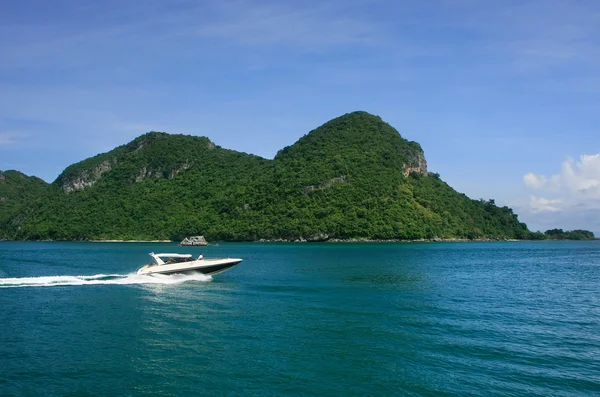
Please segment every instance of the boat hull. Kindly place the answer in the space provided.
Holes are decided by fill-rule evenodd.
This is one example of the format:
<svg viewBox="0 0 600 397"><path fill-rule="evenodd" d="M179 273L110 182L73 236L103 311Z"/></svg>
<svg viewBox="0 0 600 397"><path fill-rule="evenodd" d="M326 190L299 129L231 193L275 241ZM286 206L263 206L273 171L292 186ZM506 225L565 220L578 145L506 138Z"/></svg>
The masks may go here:
<svg viewBox="0 0 600 397"><path fill-rule="evenodd" d="M199 273L207 275L215 275L226 271L240 263L243 259L233 258L228 258L226 259L212 259L198 260L186 262L160 265L145 265L137 271L137 274L141 275L164 274L162 275L176 274Z"/></svg>

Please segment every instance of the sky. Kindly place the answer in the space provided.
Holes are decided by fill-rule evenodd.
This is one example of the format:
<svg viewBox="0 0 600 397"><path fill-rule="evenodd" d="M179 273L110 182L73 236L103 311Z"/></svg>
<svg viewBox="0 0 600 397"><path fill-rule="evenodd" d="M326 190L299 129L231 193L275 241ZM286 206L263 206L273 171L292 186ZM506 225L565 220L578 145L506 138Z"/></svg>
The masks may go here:
<svg viewBox="0 0 600 397"><path fill-rule="evenodd" d="M433 0L429 1L327 0L315 1L141 0L119 1L59 0L0 1L0 170L16 169L52 182L66 166L125 143L150 130L210 137L219 146L269 158L324 122L349 112L363 110L380 116L408 139L422 144L430 171L439 173L452 187L474 199L495 199L497 204L510 206L532 230L585 228L600 235L600 4L597 0Z"/></svg>

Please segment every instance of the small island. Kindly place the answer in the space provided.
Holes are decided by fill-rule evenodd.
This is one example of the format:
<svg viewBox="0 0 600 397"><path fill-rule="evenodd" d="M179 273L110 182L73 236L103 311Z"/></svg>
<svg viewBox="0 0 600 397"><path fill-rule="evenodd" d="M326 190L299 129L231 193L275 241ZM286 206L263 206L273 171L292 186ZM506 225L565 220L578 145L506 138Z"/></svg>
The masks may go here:
<svg viewBox="0 0 600 397"><path fill-rule="evenodd" d="M593 232L585 230L578 229L570 231L563 231L563 229L550 229L543 233L539 231L531 233L530 239L535 240L595 240L596 238Z"/></svg>

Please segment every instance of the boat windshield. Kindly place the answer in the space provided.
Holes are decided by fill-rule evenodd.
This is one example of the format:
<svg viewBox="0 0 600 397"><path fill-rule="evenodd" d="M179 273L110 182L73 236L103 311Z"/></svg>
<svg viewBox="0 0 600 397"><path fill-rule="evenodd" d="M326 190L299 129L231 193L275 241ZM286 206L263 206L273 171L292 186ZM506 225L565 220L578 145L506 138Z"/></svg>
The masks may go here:
<svg viewBox="0 0 600 397"><path fill-rule="evenodd" d="M191 261L194 259L190 256L183 257L177 256L159 256L160 260L161 260L166 264L178 263ZM153 256L153 261L156 265L157 263L154 257Z"/></svg>

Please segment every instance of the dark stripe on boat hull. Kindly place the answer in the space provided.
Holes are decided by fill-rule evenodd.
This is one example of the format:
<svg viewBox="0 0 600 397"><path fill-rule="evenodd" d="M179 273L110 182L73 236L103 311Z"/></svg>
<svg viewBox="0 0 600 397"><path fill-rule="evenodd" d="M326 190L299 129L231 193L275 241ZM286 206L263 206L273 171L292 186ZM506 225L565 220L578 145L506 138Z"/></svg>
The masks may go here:
<svg viewBox="0 0 600 397"><path fill-rule="evenodd" d="M151 272L154 274L158 273L167 275L168 274L176 274L197 273L201 273L207 275L209 275L222 272L240 263L242 261L237 261L235 262L229 262L224 264L220 264L208 266L201 267L193 269L185 270L175 270L171 271Z"/></svg>

